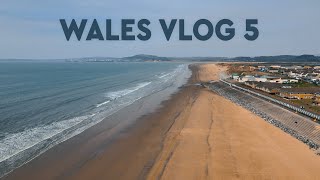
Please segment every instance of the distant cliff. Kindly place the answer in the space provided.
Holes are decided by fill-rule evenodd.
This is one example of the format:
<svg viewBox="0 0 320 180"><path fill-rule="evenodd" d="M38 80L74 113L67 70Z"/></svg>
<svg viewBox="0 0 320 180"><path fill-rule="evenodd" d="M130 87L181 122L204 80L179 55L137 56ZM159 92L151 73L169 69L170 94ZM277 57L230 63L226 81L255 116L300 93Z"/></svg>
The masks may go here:
<svg viewBox="0 0 320 180"><path fill-rule="evenodd" d="M148 61L155 62L181 61L188 62L236 62L234 61L241 62L269 62L273 63L280 62L288 63L295 62L311 62L320 63L320 56L312 55L297 55L299 56L291 55L265 56L261 56L251 57L247 56L233 57L232 58L228 57L167 57L151 55L142 54L132 56L119 58L111 57L87 57L79 58L57 59L0 59L0 61L56 61L79 62L150 62Z"/></svg>
<svg viewBox="0 0 320 180"><path fill-rule="evenodd" d="M170 59L166 57L161 57L153 55L152 55L141 54L132 56L128 57L124 57L120 59L122 60L137 61L170 61Z"/></svg>

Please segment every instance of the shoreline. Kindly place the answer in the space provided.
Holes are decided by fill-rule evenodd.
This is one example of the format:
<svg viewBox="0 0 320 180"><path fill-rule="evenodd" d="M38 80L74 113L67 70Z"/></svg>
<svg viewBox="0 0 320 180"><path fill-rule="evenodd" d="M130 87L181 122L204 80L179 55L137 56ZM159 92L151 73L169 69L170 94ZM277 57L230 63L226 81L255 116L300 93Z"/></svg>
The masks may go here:
<svg viewBox="0 0 320 180"><path fill-rule="evenodd" d="M89 179L233 179L314 179L318 176L318 167L320 167L320 159L302 143L240 106L233 103L209 90L192 84L219 79L220 72L225 70L215 64L189 64L192 74L186 84L158 106L154 112L144 113L132 113L149 106L147 102L133 105L131 109L126 109L122 112L109 118L118 120L125 119L137 119L121 127L115 121L113 129L106 129L106 120L73 138L54 147L27 164L21 167L4 177L4 179L73 179L78 180Z"/></svg>
<svg viewBox="0 0 320 180"><path fill-rule="evenodd" d="M70 73L69 81L65 81L64 75L54 78L39 82L39 86L28 86L24 88L22 82L20 87L21 91L28 89L26 95L20 94L17 92L4 91L3 94L13 94L4 99L4 103L0 103L4 107L1 121L4 126L1 126L0 139L1 148L0 177L25 164L54 146L73 137L96 124L117 111L137 101L142 103L134 103L138 106L143 103L143 99L151 99L149 98L156 95L155 101L148 103L153 107L145 106L136 110L141 114L145 114L139 109L149 109L154 108L155 104L166 98L165 95L171 94L186 81L191 73L186 64L176 64L162 63L156 64L114 63L106 65L82 64L59 63L55 66L48 68L48 72L52 70L56 67L62 67L53 72L60 74L66 73L69 74L69 71L64 71L63 68L72 69ZM23 65L20 66L26 66L26 71L29 69L38 69L49 64L37 64ZM89 77L83 76L77 76L83 67L92 70ZM37 84L37 72L30 77L25 81ZM118 75L111 75L115 73L112 69L121 69L125 70L129 65L132 70L128 72L120 70ZM110 127L117 123L117 118L113 118ZM106 102L107 99L110 102L100 107L100 102ZM8 68L12 67L13 72L17 67L8 64ZM105 129L110 128L105 122ZM12 74L13 79L19 78ZM134 114L130 112L130 117Z"/></svg>
<svg viewBox="0 0 320 180"><path fill-rule="evenodd" d="M171 102L174 101L181 102L184 96L189 93L190 90L195 88L188 85L193 84L190 76L186 83L172 94L167 94L164 92L158 97L154 97L144 103L140 100L120 110L116 113L104 119L104 120L81 133L53 147L36 157L32 160L7 174L0 179L53 179L57 177L64 179L65 178L70 178L71 174L75 173L84 162L88 162L94 160L96 156L100 156L105 151L117 153L116 149L120 145L119 141L134 142L138 143L139 139L129 137L133 134L135 135L131 137L141 136L145 133L153 134L155 138L159 135L163 136L164 131L168 128L167 125L171 123L172 119L167 119L163 113L164 109L168 110L175 109ZM139 132L145 129L142 127L156 129L157 134L150 132ZM161 117L163 120L159 122L152 122L149 120L158 121ZM119 122L124 118L125 122ZM83 150L78 151L79 147ZM159 100L159 97L165 98ZM158 140L157 146L160 144ZM63 159L64 163L60 163ZM144 159L150 159L149 157Z"/></svg>

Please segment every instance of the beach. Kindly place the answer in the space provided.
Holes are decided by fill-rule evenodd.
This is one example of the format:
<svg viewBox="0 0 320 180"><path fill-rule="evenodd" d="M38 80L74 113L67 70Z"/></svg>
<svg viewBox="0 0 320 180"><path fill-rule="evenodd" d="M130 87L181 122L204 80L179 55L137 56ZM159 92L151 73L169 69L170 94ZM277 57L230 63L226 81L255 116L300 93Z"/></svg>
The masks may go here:
<svg viewBox="0 0 320 180"><path fill-rule="evenodd" d="M54 147L11 173L2 179L123 179L316 179L320 178L318 171L320 164L320 158L304 144L245 109L195 83L218 80L220 75L225 69L217 64L194 64L189 66L192 71L192 75L187 84L180 88L177 92L150 111L145 111L143 107L148 107L148 101L138 102L118 115L107 117L111 119L133 119L126 124L114 123L113 128L106 129L106 122L104 121L90 128L86 131Z"/></svg>

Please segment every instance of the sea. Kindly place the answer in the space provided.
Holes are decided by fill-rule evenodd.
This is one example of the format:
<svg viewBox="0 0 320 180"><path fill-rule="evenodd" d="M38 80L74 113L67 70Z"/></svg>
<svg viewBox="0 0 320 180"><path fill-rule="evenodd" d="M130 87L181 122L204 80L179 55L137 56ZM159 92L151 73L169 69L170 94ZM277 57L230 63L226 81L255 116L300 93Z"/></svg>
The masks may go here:
<svg viewBox="0 0 320 180"><path fill-rule="evenodd" d="M169 88L176 89L186 83L191 74L187 64L163 62L70 62L41 62L36 61L26 62L17 62L5 61L0 63L0 177L10 172L16 168L28 162L54 146L72 137L77 135L100 122L106 118L138 100L140 100L157 92L165 91Z"/></svg>

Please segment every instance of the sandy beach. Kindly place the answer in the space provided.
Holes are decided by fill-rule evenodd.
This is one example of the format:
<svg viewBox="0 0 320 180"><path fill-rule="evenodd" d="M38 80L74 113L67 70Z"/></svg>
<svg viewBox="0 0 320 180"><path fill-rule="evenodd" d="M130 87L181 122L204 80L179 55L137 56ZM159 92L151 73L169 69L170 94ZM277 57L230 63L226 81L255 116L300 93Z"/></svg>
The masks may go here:
<svg viewBox="0 0 320 180"><path fill-rule="evenodd" d="M306 146L279 129L274 127L248 111L234 104L229 101L206 90L200 90L199 95L189 110L185 111L185 116L181 115L181 121L185 122L182 127L176 124L169 132L165 141L163 149L152 169L149 174L148 179L259 179L315 179L320 177L317 170L320 164L320 159ZM202 65L199 75L199 80L203 81L217 78L215 65Z"/></svg>
<svg viewBox="0 0 320 180"><path fill-rule="evenodd" d="M164 101L156 111L138 118L135 122L110 139L110 131L106 131L102 123L87 132L58 145L29 163L16 170L4 178L5 179L128 179L319 179L320 158L304 144L258 117L247 110L202 87L194 85L194 83L217 80L224 69L216 64L189 65L193 74L186 86L182 88L168 100Z"/></svg>

